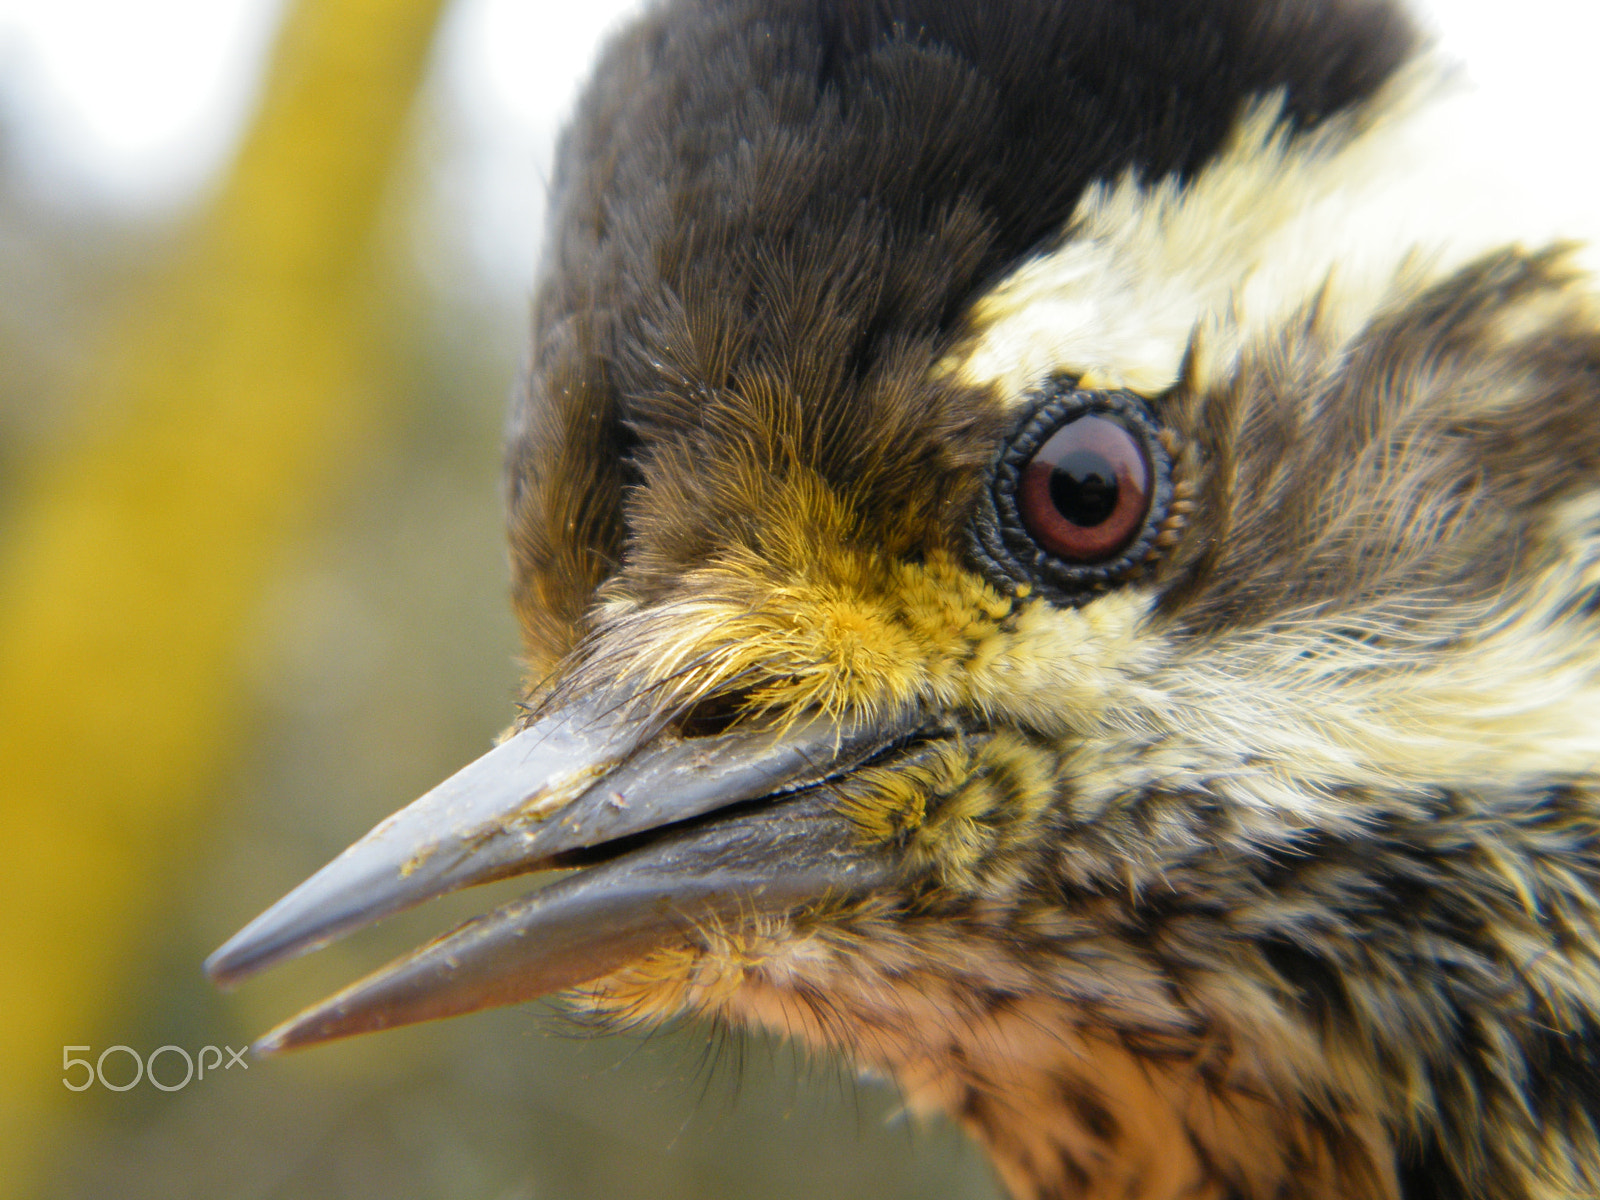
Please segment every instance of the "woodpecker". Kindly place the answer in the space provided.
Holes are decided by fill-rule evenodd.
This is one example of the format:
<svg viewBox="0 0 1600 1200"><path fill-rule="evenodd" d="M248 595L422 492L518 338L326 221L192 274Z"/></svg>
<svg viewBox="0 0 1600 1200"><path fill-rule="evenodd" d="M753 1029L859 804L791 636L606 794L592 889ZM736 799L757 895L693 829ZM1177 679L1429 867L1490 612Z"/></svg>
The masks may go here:
<svg viewBox="0 0 1600 1200"><path fill-rule="evenodd" d="M1454 133L1460 84L1406 11L1379 0L664 0L611 42L564 138L554 179L529 366L508 422L507 496L514 597L528 668L520 715L497 747L359 841L212 955L210 973L227 983L447 891L538 869L566 873L306 1010L257 1043L269 1052L563 991L582 1009L635 1024L683 1016L782 1031L891 1076L916 1108L948 1114L980 1141L1015 1197L1249 1200L1566 1200L1600 1196L1600 312L1578 246L1520 232L1483 201L1506 164Z"/></svg>

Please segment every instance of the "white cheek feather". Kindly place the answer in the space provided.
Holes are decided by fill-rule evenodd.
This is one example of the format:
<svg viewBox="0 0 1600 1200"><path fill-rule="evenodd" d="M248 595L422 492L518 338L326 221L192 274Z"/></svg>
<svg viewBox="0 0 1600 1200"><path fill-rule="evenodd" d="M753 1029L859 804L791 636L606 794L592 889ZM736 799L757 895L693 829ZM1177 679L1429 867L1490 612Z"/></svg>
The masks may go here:
<svg viewBox="0 0 1600 1200"><path fill-rule="evenodd" d="M1569 620L1571 610L1600 589L1600 493L1590 493L1555 510L1545 528L1546 563L1516 588L1483 602L1436 611L1423 638L1415 636L1406 613L1381 605L1329 614L1287 613L1267 626L1194 642L1163 638L1147 625L1152 596L1136 589L1111 594L1075 611L1031 605L1002 647L972 662L973 699L988 711L1038 729L1089 733L1093 747L1072 767L1087 805L1110 801L1163 776L1206 775L1238 805L1332 821L1329 797L1343 784L1382 788L1476 787L1488 779L1512 787L1560 777L1588 777L1600 766L1600 629Z"/></svg>
<svg viewBox="0 0 1600 1200"><path fill-rule="evenodd" d="M1516 244L1531 248L1582 232L1554 211L1538 212L1540 192L1517 166L1524 155L1484 143L1493 101L1426 58L1393 80L1368 106L1293 138L1280 121L1280 97L1264 97L1244 116L1229 144L1185 186L1172 178L1149 182L1131 174L1089 190L1065 230L1063 245L1024 264L972 307L968 318L976 336L938 366L971 386L994 387L1012 403L1053 373L1078 374L1090 388L1122 387L1151 396L1173 385L1192 347L1198 387L1226 378L1243 347L1271 335L1294 313L1319 302L1325 327L1337 337L1350 337L1377 313L1495 248Z"/></svg>

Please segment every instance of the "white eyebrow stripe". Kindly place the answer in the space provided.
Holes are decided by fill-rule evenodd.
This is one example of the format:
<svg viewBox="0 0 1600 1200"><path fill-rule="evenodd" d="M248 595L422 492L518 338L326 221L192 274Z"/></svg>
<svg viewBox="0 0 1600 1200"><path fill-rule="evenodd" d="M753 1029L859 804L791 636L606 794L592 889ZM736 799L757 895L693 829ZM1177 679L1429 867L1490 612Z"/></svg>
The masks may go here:
<svg viewBox="0 0 1600 1200"><path fill-rule="evenodd" d="M1253 104L1220 154L1183 187L1172 176L1149 185L1130 175L1092 188L1079 203L1061 248L1029 260L969 308L968 324L976 333L936 368L976 387L994 387L1010 403L1055 372L1081 375L1089 387L1123 387L1152 396L1174 384L1193 344L1198 386L1214 383L1229 375L1243 348L1271 335L1297 312L1319 299L1323 331L1339 342L1356 332L1378 312L1493 249L1511 244L1536 247L1562 236L1561 224L1548 217L1517 225L1509 217L1526 209L1527 186L1508 187L1508 158L1483 144L1482 98L1429 58L1410 67L1366 106L1295 138L1281 125L1277 96Z"/></svg>

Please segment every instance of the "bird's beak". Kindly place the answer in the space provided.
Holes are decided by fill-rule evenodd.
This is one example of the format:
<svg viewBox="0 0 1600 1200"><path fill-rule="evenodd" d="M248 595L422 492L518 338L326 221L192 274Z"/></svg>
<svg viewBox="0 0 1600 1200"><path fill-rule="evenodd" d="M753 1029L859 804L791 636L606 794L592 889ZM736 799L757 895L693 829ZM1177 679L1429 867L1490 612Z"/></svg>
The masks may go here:
<svg viewBox="0 0 1600 1200"><path fill-rule="evenodd" d="M848 725L820 716L781 728L739 727L706 737L686 737L672 729L652 733L622 708L593 706L558 711L525 728L374 829L230 939L205 964L213 980L229 985L273 963L312 950L389 914L460 888L580 859L599 863L485 915L379 970L265 1035L256 1050L268 1052L529 999L596 979L711 923L739 921L869 889L889 878L893 868L885 851L862 847L828 801L828 782L908 738L914 721Z"/></svg>

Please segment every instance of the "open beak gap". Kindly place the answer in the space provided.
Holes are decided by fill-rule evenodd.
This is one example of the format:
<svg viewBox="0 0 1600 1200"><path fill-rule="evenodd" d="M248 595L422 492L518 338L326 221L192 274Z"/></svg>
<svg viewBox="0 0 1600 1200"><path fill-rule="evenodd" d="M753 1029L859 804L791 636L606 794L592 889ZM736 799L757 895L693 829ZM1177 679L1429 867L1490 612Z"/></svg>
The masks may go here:
<svg viewBox="0 0 1600 1200"><path fill-rule="evenodd" d="M908 735L911 723L845 726L822 715L779 729L737 726L706 738L648 731L619 708L577 708L555 712L514 735L373 830L236 934L207 960L206 971L224 986L411 906L460 888L554 865L572 851L614 847L615 856L469 923L381 970L274 1030L257 1044L263 1053L529 999L597 979L665 944L691 937L697 925L786 911L881 883L889 867L879 854L858 848L851 830L826 802L826 783ZM730 814L720 811L752 801L763 801Z"/></svg>

